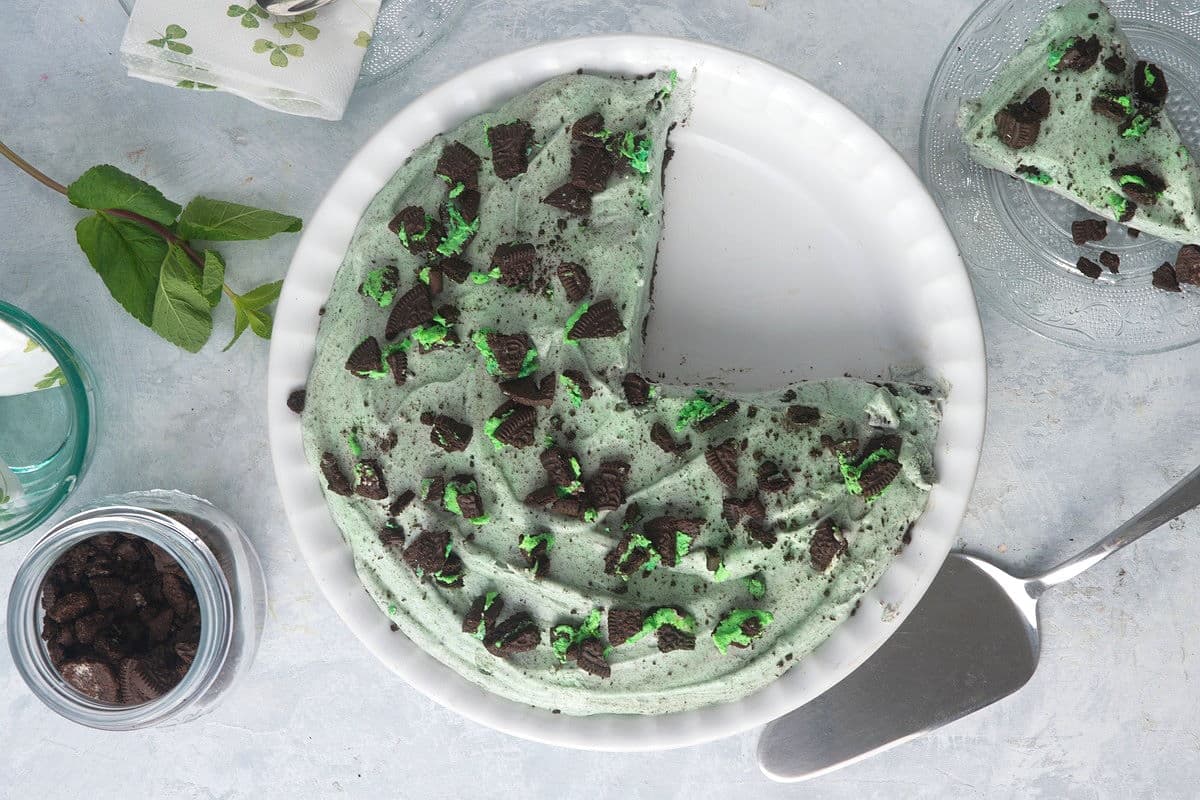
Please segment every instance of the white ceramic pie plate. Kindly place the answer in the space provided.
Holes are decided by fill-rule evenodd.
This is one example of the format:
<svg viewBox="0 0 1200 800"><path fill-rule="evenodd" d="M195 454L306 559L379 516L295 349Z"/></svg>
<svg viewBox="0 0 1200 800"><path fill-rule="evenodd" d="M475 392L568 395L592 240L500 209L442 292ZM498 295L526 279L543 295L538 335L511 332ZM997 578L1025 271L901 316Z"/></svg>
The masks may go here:
<svg viewBox="0 0 1200 800"><path fill-rule="evenodd" d="M288 273L277 313L269 373L270 436L277 478L294 535L319 585L342 618L373 653L419 691L470 719L523 738L586 749L647 750L689 745L730 735L767 722L815 697L851 672L880 646L921 598L951 548L976 474L985 418L985 358L975 301L957 249L937 208L907 164L883 139L843 106L792 74L738 53L683 40L623 35L565 41L535 47L483 64L430 91L398 114L352 159L306 228ZM307 381L322 306L363 210L409 155L431 137L556 75L576 70L637 75L670 66L694 80L694 110L671 138L677 153L668 170L665 227L643 372L665 372L669 381L724 381L744 389L775 386L799 377L875 376L898 364L917 364L951 384L935 457L940 480L907 545L852 617L821 646L771 685L742 701L671 715L569 717L522 705L480 689L397 634L358 581L349 549L326 509L318 479L302 452L300 419L285 408L287 394Z"/></svg>

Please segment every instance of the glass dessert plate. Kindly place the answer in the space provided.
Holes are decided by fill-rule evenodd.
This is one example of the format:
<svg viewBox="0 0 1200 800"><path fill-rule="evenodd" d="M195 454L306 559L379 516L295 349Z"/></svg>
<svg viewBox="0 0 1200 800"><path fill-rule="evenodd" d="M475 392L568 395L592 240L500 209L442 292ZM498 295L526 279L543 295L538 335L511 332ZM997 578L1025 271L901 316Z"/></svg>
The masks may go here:
<svg viewBox="0 0 1200 800"><path fill-rule="evenodd" d="M393 75L422 53L442 36L463 6L462 0L383 0L370 45L363 61L359 79L359 86L373 85ZM136 0L118 0L126 12L130 13ZM245 0L246 6L254 0Z"/></svg>
<svg viewBox="0 0 1200 800"><path fill-rule="evenodd" d="M1077 348L1128 354L1160 352L1200 342L1200 293L1191 287L1181 295L1153 288L1150 273L1166 261L1174 262L1180 245L1144 235L1131 238L1123 225L1110 222L1108 239L1079 248L1071 241L1071 222L1095 216L1069 201L1033 185L985 168L972 161L955 122L959 107L965 101L982 95L1004 63L1011 58L1058 0L987 0L966 22L948 48L934 76L925 105L920 147L920 172L957 239L980 301L1026 329ZM1115 0L1109 4L1139 57L1161 65L1171 87L1167 110L1193 155L1200 154L1200 0ZM1104 249L1121 256L1120 274L1104 274L1095 283L1074 267L1081 254L1095 261Z"/></svg>
<svg viewBox="0 0 1200 800"><path fill-rule="evenodd" d="M916 176L882 138L841 105L797 77L745 55L689 41L622 35L561 41L525 50L485 63L432 90L393 118L350 162L308 225L288 273L276 319L269 374L270 435L276 474L293 532L322 590L343 619L376 656L428 697L478 722L529 739L587 749L648 750L688 745L731 735L771 720L806 702L848 674L886 640L928 587L953 543L975 475L983 430L986 388L983 343L973 295L950 232ZM915 364L950 384L934 460L939 479L911 538L855 614L810 655L765 689L736 702L660 716L556 714L504 699L477 686L391 630L388 619L364 590L351 553L328 510L317 473L303 453L300 418L286 408L287 394L306 383L315 350L320 310L364 210L413 150L443 131L552 77L582 69L597 73L642 74L673 66L695 91L692 113L670 138L676 154L666 175L665 221L643 367L673 383L725 384L746 392L804 378L887 375L890 367Z"/></svg>

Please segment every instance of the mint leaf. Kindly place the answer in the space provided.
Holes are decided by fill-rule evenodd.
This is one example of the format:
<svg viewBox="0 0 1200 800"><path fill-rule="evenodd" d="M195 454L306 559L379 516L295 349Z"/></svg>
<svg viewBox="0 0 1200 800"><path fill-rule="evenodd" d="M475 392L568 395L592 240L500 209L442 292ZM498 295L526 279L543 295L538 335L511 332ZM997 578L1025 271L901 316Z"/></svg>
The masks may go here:
<svg viewBox="0 0 1200 800"><path fill-rule="evenodd" d="M137 213L163 225L171 225L180 213L181 206L165 198L159 190L149 184L110 165L99 165L88 170L68 187L68 199L74 206L94 210L119 209Z"/></svg>
<svg viewBox="0 0 1200 800"><path fill-rule="evenodd" d="M219 304L224 283L225 263L220 255L216 251L204 250L204 269L200 289L209 304L210 308L214 308Z"/></svg>
<svg viewBox="0 0 1200 800"><path fill-rule="evenodd" d="M282 280L262 285L239 297L240 302L250 310L259 310L271 304L279 298L283 284Z"/></svg>
<svg viewBox="0 0 1200 800"><path fill-rule="evenodd" d="M276 281L258 287L243 295L232 295L231 300L235 309L234 336L224 349L229 350L248 328L262 339L270 339L273 331L273 317L263 309L277 300L284 281Z"/></svg>
<svg viewBox="0 0 1200 800"><path fill-rule="evenodd" d="M202 279L198 269L178 245L170 245L162 265L158 287L155 297L151 328L165 339L192 353L198 352L210 338L213 327L209 302L200 290Z"/></svg>
<svg viewBox="0 0 1200 800"><path fill-rule="evenodd" d="M179 220L179 233L183 238L211 241L229 241L265 239L280 233L300 231L303 221L295 217L239 204L197 197L184 209Z"/></svg>
<svg viewBox="0 0 1200 800"><path fill-rule="evenodd" d="M161 266L168 253L168 244L151 231L133 222L109 216L101 212L80 220L76 227L77 240L92 266L99 275L114 298L133 316L145 325L151 326Z"/></svg>

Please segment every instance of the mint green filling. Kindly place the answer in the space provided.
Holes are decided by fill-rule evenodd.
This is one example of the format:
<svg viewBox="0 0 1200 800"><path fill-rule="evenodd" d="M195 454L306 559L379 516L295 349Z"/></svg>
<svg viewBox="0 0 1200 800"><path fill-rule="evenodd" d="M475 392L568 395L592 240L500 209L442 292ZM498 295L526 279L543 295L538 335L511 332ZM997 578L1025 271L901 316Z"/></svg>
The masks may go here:
<svg viewBox="0 0 1200 800"><path fill-rule="evenodd" d="M1050 71L1057 71L1060 65L1062 60L1069 49L1074 46L1077 40L1075 37L1071 37L1061 43L1056 42L1052 40L1049 46L1049 52L1047 58L1047 66Z"/></svg>
<svg viewBox="0 0 1200 800"><path fill-rule="evenodd" d="M644 549L651 553L651 557L643 567L643 571L647 573L651 572L661 564L661 556L654 550L651 542L648 538L641 534L635 534L630 538L630 542L618 562L618 567L623 567L635 550Z"/></svg>
<svg viewBox="0 0 1200 800"><path fill-rule="evenodd" d="M584 301L567 320L564 327L564 341L568 343L577 343L571 337L572 330L578 321L589 309L590 303Z"/></svg>
<svg viewBox="0 0 1200 800"><path fill-rule="evenodd" d="M360 457L364 452L356 432L352 430L347 436L347 442L349 449L353 456Z"/></svg>
<svg viewBox="0 0 1200 800"><path fill-rule="evenodd" d="M688 534L676 530L676 562L682 560L690 551L691 544L694 537Z"/></svg>
<svg viewBox="0 0 1200 800"><path fill-rule="evenodd" d="M544 543L547 551L548 551L554 546L555 538L554 534L546 532L535 534L521 534L519 541L519 549L527 553L532 553L540 545Z"/></svg>
<svg viewBox="0 0 1200 800"><path fill-rule="evenodd" d="M1121 195L1117 193L1110 193L1107 198L1107 203L1113 210L1118 217L1124 216L1128 209L1128 201Z"/></svg>
<svg viewBox="0 0 1200 800"><path fill-rule="evenodd" d="M569 403L575 407L581 407L583 399L582 394L579 384L573 379L566 375L559 375L559 382L567 389Z"/></svg>
<svg viewBox="0 0 1200 800"><path fill-rule="evenodd" d="M1156 78L1155 76L1147 65L1144 69L1144 83L1147 88L1153 87L1156 82Z"/></svg>
<svg viewBox="0 0 1200 800"><path fill-rule="evenodd" d="M747 590L751 597L756 600L762 599L766 591L765 581L761 577L755 576L751 576L744 579Z"/></svg>
<svg viewBox="0 0 1200 800"><path fill-rule="evenodd" d="M435 317L435 321L431 323L421 326L414 330L412 338L425 348L429 348L445 341L449 333L449 329L443 318Z"/></svg>
<svg viewBox="0 0 1200 800"><path fill-rule="evenodd" d="M713 632L712 636L715 646L721 654L725 654L729 646L734 644L748 646L756 637L752 637L742 632L742 626L747 622L753 619L757 620L763 630L773 622L773 616L770 612L754 609L739 609L731 612L721 621ZM762 633L761 629L758 635Z"/></svg>
<svg viewBox="0 0 1200 800"><path fill-rule="evenodd" d="M494 280L498 280L501 276L501 270L497 267L493 267L489 272L483 273L473 271L469 273L469 277L472 282L477 285L483 285Z"/></svg>
<svg viewBox="0 0 1200 800"><path fill-rule="evenodd" d="M676 609L667 607L657 609L646 617L640 630L624 642L630 645L666 626L670 626L687 633L695 633L697 622L691 615L680 615Z"/></svg>
<svg viewBox="0 0 1200 800"><path fill-rule="evenodd" d="M1046 186L1054 182L1051 176L1041 170L1036 172L1023 172L1022 175L1028 182L1039 185Z"/></svg>
<svg viewBox="0 0 1200 800"><path fill-rule="evenodd" d="M490 591L486 593L483 606L484 613L489 610L498 596L498 592L494 591ZM480 621L472 635L479 640L483 640L486 635L486 621L482 617Z"/></svg>
<svg viewBox="0 0 1200 800"><path fill-rule="evenodd" d="M551 640L552 648L559 661L564 664L567 660L567 652L575 645L589 639L599 638L599 629L601 618L601 613L600 609L594 609L582 623L577 628L568 624L562 624L554 627L551 633Z"/></svg>
<svg viewBox="0 0 1200 800"><path fill-rule="evenodd" d="M395 299L396 291L395 286L389 289L385 288L385 277L389 271L389 267L382 267L369 272L363 284L362 290L364 294L373 299L383 308L390 306Z"/></svg>
<svg viewBox="0 0 1200 800"><path fill-rule="evenodd" d="M702 390L697 390L694 398L684 403L679 413L675 427L677 432L685 430L688 426L697 424L714 415L729 404L727 400L714 403L710 400L711 395Z"/></svg>
<svg viewBox="0 0 1200 800"><path fill-rule="evenodd" d="M493 443L496 450L499 451L503 450L505 443L497 438L495 434L498 429L503 423L513 412L511 410L498 417L493 416L486 420L484 427L485 434Z"/></svg>
<svg viewBox="0 0 1200 800"><path fill-rule="evenodd" d="M467 242L477 231L481 221L477 218L472 221L467 221L456 207L452 203L449 208L450 223L446 235L436 248L437 252L445 257L459 254Z"/></svg>
<svg viewBox="0 0 1200 800"><path fill-rule="evenodd" d="M1140 138L1148 131L1152 124L1152 120L1140 114L1137 114L1126 129L1121 135L1125 138Z"/></svg>
<svg viewBox="0 0 1200 800"><path fill-rule="evenodd" d="M459 181L450 191L448 197L452 199L456 198L462 194L465 189L465 185Z"/></svg>
<svg viewBox="0 0 1200 800"><path fill-rule="evenodd" d="M898 455L892 450L885 448L879 448L867 456L858 466L849 462L844 455L838 453L839 465L844 483L848 492L853 495L861 495L863 491L860 481L863 474L873 465L885 460L898 461Z"/></svg>
<svg viewBox="0 0 1200 800"><path fill-rule="evenodd" d="M592 508L589 508L584 510L583 519L584 521L590 523L595 521L598 517L598 513L596 509Z"/></svg>
<svg viewBox="0 0 1200 800"><path fill-rule="evenodd" d="M458 516L464 516L458 501L459 494L470 494L476 492L477 488L475 480L461 485L451 480L446 487L443 498L443 505L446 510ZM484 514L468 520L473 524L482 525L490 521L490 515ZM449 545L446 553L449 555Z"/></svg>
<svg viewBox="0 0 1200 800"><path fill-rule="evenodd" d="M722 561L718 566L714 573L714 581L719 583L725 581L731 576L725 564Z"/></svg>
<svg viewBox="0 0 1200 800"><path fill-rule="evenodd" d="M1149 188L1146 181L1138 175L1122 175L1119 179L1120 186L1135 185L1145 188Z"/></svg>
<svg viewBox="0 0 1200 800"><path fill-rule="evenodd" d="M618 153L627 159L632 169L637 172L644 175L650 172L649 160L652 143L648 137L636 137L632 131L628 131L624 135L618 147Z"/></svg>
<svg viewBox="0 0 1200 800"><path fill-rule="evenodd" d="M1109 96L1111 100L1112 100L1122 107L1127 111L1132 111L1133 104L1131 96L1126 94L1127 95L1117 95Z"/></svg>

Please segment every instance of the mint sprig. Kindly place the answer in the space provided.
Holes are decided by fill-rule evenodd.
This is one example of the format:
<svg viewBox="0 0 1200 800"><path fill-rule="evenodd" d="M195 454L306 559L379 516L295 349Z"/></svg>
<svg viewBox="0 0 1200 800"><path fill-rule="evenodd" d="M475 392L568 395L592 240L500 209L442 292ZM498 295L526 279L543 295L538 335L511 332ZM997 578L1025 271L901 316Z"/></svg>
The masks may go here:
<svg viewBox="0 0 1200 800"><path fill-rule="evenodd" d="M197 197L184 207L172 201L152 185L113 166L104 164L90 169L66 187L30 165L0 142L0 153L44 185L64 195L74 206L92 212L77 223L75 239L112 296L129 314L163 338L189 352L197 352L210 340L213 330L212 313L225 295L235 310L233 337L224 349L228 350L248 329L261 338L270 339L274 320L268 308L278 299L283 281L274 281L239 295L226 282L226 262L217 251L192 245L194 241L215 242L258 240L301 230L300 218L226 201Z"/></svg>

